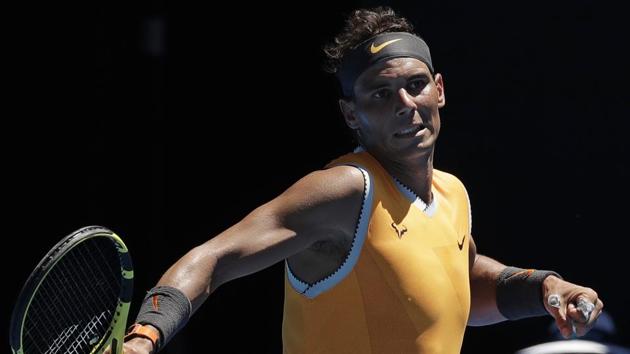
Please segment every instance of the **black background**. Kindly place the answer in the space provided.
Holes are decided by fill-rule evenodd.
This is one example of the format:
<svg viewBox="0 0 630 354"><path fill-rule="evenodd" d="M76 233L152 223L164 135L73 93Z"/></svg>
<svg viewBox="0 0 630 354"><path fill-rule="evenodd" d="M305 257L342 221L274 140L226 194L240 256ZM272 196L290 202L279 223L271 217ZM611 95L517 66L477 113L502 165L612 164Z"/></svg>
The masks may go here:
<svg viewBox="0 0 630 354"><path fill-rule="evenodd" d="M3 145L5 255L3 263L8 276L3 321L8 326L12 304L31 269L59 238L85 225L97 224L109 227L124 237L134 259L136 286L133 316L146 289L152 287L164 270L189 249L230 226L260 204L276 196L297 179L354 147L337 110L335 82L321 71L321 46L339 29L349 8L378 4L371 2L277 4L273 3L166 4L162 1L68 3L28 6L7 13L9 38L5 43ZM431 47L434 65L444 75L447 103L441 114L443 126L436 154L435 167L456 174L467 186L473 206L473 231L479 251L510 265L558 270L566 279L596 288L619 330L609 341L629 345L630 315L627 304L628 202L629 197L627 27L625 12L612 1L504 2L388 2L410 19ZM164 352L280 353L281 347L283 268L279 263L255 275L221 286ZM504 353L547 340L550 318L536 318L467 330L462 353Z"/></svg>

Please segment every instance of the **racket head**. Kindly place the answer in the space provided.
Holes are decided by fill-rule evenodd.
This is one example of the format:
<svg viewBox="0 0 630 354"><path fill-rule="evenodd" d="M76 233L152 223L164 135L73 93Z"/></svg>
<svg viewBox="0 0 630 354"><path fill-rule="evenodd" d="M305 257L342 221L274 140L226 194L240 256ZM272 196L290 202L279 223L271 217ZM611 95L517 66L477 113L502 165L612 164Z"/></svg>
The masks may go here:
<svg viewBox="0 0 630 354"><path fill-rule="evenodd" d="M99 353L112 343L113 353L121 353L123 337L133 290L133 267L128 250L121 238L109 229L101 226L87 226L70 234L57 243L36 266L22 288L13 310L10 327L10 344L14 354L55 353Z"/></svg>

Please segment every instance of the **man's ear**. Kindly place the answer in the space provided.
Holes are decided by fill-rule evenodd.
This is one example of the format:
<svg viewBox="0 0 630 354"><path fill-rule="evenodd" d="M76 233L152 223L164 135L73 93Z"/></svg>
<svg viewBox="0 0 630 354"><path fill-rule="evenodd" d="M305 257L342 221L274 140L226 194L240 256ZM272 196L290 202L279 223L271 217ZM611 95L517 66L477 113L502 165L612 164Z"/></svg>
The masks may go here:
<svg viewBox="0 0 630 354"><path fill-rule="evenodd" d="M354 103L352 100L343 98L338 100L340 109L344 117L346 123L350 128L354 130L358 129L358 119L355 112Z"/></svg>
<svg viewBox="0 0 630 354"><path fill-rule="evenodd" d="M435 82L438 93L438 107L441 108L445 106L446 102L445 92L444 81L443 76L439 73L438 72L435 76Z"/></svg>

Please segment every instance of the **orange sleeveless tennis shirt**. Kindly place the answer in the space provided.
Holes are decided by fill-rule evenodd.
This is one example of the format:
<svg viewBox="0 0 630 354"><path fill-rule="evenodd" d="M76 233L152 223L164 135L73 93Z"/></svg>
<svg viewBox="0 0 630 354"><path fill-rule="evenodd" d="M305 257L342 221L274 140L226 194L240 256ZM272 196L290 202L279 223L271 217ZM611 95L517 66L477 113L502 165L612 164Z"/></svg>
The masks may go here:
<svg viewBox="0 0 630 354"><path fill-rule="evenodd" d="M342 156L328 165L352 165L362 170L365 180L364 200L352 247L346 260L336 272L314 284L308 284L299 279L286 266L284 315L283 324L283 352L287 354L340 353L392 354L397 353L460 353L470 305L469 268L468 254L471 223L468 196L462 183L454 176L434 169L432 186L433 202L428 206L388 174L382 166L365 151Z"/></svg>

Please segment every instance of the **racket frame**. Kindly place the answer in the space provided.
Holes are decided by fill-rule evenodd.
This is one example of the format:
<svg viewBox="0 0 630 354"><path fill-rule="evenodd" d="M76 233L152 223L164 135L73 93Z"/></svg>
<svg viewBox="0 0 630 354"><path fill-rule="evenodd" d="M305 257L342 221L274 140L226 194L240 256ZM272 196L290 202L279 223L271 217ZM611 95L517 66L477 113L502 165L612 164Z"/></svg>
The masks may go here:
<svg viewBox="0 0 630 354"><path fill-rule="evenodd" d="M31 302L40 286L50 272L61 259L76 246L87 240L98 237L107 237L113 242L120 258L122 284L114 315L107 331L94 346L90 354L102 353L105 348L111 344L112 348L112 354L122 353L123 338L125 333L128 314L132 298L134 273L131 258L126 246L120 237L112 231L102 226L88 226L80 229L63 238L48 252L34 269L25 283L19 295L12 314L10 333L10 345L14 354L31 354L23 352L22 339L24 324Z"/></svg>

